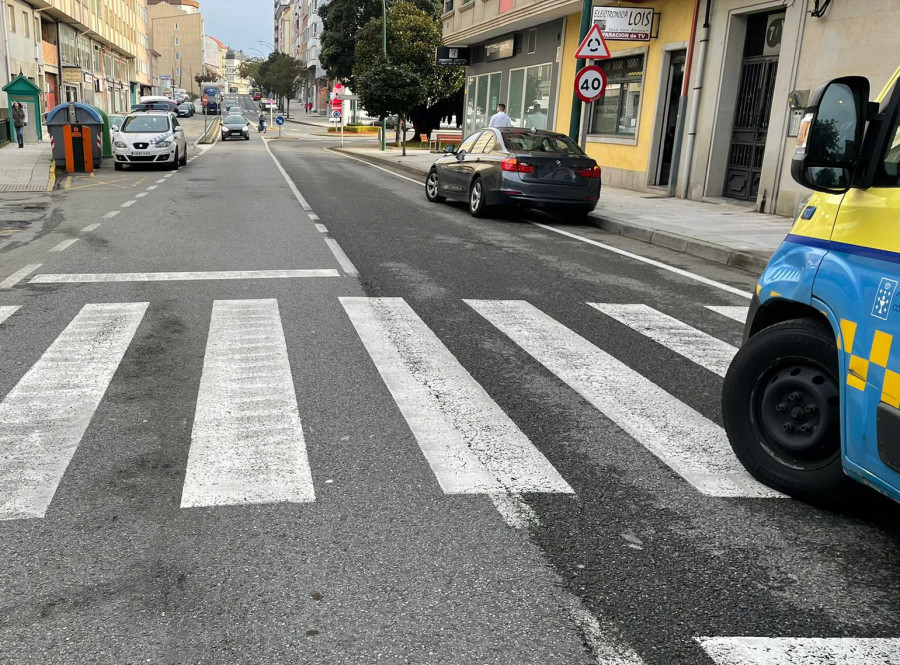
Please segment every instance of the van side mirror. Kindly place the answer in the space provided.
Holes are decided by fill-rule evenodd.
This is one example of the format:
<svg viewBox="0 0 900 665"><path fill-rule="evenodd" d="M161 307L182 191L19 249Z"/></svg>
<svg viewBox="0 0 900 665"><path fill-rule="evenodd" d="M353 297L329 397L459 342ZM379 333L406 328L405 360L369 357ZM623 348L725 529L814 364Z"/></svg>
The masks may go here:
<svg viewBox="0 0 900 665"><path fill-rule="evenodd" d="M791 165L791 175L800 185L814 190L829 193L844 193L850 188L853 176L859 163L869 107L870 84L867 78L858 76L836 78L822 86L813 96L799 129L795 153Z"/></svg>

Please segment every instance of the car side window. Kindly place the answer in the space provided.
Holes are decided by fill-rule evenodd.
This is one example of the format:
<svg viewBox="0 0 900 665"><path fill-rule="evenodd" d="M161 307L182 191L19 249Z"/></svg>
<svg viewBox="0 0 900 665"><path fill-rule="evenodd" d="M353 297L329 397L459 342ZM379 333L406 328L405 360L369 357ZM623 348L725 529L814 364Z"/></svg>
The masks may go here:
<svg viewBox="0 0 900 665"><path fill-rule="evenodd" d="M466 139L459 147L458 152L464 152L468 153L472 151L472 148L483 132L477 132Z"/></svg>
<svg viewBox="0 0 900 665"><path fill-rule="evenodd" d="M484 152L487 145L490 140L493 139L493 133L489 131L484 131L473 146L471 152L477 154L481 154Z"/></svg>
<svg viewBox="0 0 900 665"><path fill-rule="evenodd" d="M486 154L491 152L496 149L497 143L495 135L491 132L484 132L489 135L489 137L486 143L482 148L481 152Z"/></svg>
<svg viewBox="0 0 900 665"><path fill-rule="evenodd" d="M177 119L173 118L172 121L173 129L176 128L178 128L180 125Z"/></svg>
<svg viewBox="0 0 900 665"><path fill-rule="evenodd" d="M900 186L900 108L895 113L895 117L890 130L887 135L884 157L881 163L881 167L876 175L874 184L877 186L888 187L896 187Z"/></svg>

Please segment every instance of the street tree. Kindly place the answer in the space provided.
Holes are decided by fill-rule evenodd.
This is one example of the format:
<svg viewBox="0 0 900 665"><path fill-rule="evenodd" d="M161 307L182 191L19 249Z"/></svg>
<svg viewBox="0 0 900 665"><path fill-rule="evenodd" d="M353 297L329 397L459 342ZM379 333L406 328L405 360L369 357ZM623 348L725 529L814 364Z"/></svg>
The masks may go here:
<svg viewBox="0 0 900 665"><path fill-rule="evenodd" d="M376 19L380 22L382 18L382 0L332 0L320 8L319 13L323 23L323 31L320 37L322 47L320 58L323 66L328 72L330 77L337 79L355 89L355 83L353 79L356 60L355 48L360 30L371 21ZM443 4L441 0L411 0L413 4L433 17L437 21ZM388 0L387 5L392 5L394 1Z"/></svg>
<svg viewBox="0 0 900 665"><path fill-rule="evenodd" d="M458 93L463 87L465 74L463 67L447 67L434 64L435 49L442 44L442 33L439 21L433 14L420 9L412 2L400 0L391 4L387 18L387 62L392 72L402 72L416 79L419 84L416 88L421 96L411 104L399 109L396 102L391 113L402 113L401 118L411 118L416 134L428 134L438 126L442 116L449 115L445 100L452 98L459 99ZM382 25L379 17L368 22L359 32L355 49L354 88L360 95L361 100L389 96L392 92L365 90L375 80L384 81L383 77L371 76L371 70L386 65L382 50ZM397 93L398 98L406 102L410 101L411 88ZM370 112L381 113L364 102L363 106ZM389 79L385 86L391 88Z"/></svg>
<svg viewBox="0 0 900 665"><path fill-rule="evenodd" d="M387 61L381 54L366 68L356 75L357 89L360 101L366 110L381 117L392 115L398 115L398 128L412 109L421 104L427 95L427 89L423 81L413 72ZM402 155L406 155L405 131L401 135Z"/></svg>
<svg viewBox="0 0 900 665"><path fill-rule="evenodd" d="M289 55L278 52L272 52L267 59L261 61L257 70L258 82L261 87L276 96L286 100L286 112L289 116L290 100L296 95L302 85L301 75L305 74L305 67L302 61Z"/></svg>
<svg viewBox="0 0 900 665"><path fill-rule="evenodd" d="M254 57L240 62L238 69L238 75L240 78L249 79L254 87L262 87L260 76L260 68L265 60L261 58Z"/></svg>

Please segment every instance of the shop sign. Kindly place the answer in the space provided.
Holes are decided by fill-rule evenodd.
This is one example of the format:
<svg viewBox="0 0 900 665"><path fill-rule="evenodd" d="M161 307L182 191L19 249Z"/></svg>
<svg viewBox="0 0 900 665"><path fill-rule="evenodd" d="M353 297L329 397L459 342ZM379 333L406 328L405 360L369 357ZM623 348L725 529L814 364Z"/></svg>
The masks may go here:
<svg viewBox="0 0 900 665"><path fill-rule="evenodd" d="M455 47L439 46L436 51L436 57L435 64L442 66L469 65L469 47Z"/></svg>
<svg viewBox="0 0 900 665"><path fill-rule="evenodd" d="M650 41L654 15L653 8L616 7L593 6L593 22L598 25L603 34L604 39L608 41Z"/></svg>
<svg viewBox="0 0 900 665"><path fill-rule="evenodd" d="M77 67L62 67L62 80L63 84L78 85L82 83L82 69Z"/></svg>

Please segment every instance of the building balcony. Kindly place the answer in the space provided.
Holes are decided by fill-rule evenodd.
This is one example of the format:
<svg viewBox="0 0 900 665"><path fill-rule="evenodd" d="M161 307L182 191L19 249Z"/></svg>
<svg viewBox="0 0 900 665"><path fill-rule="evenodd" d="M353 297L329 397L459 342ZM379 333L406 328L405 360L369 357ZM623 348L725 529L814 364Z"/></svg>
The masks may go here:
<svg viewBox="0 0 900 665"><path fill-rule="evenodd" d="M476 43L563 17L581 11L582 0L477 0L444 0L444 13L442 17L443 40L445 44L462 46Z"/></svg>

